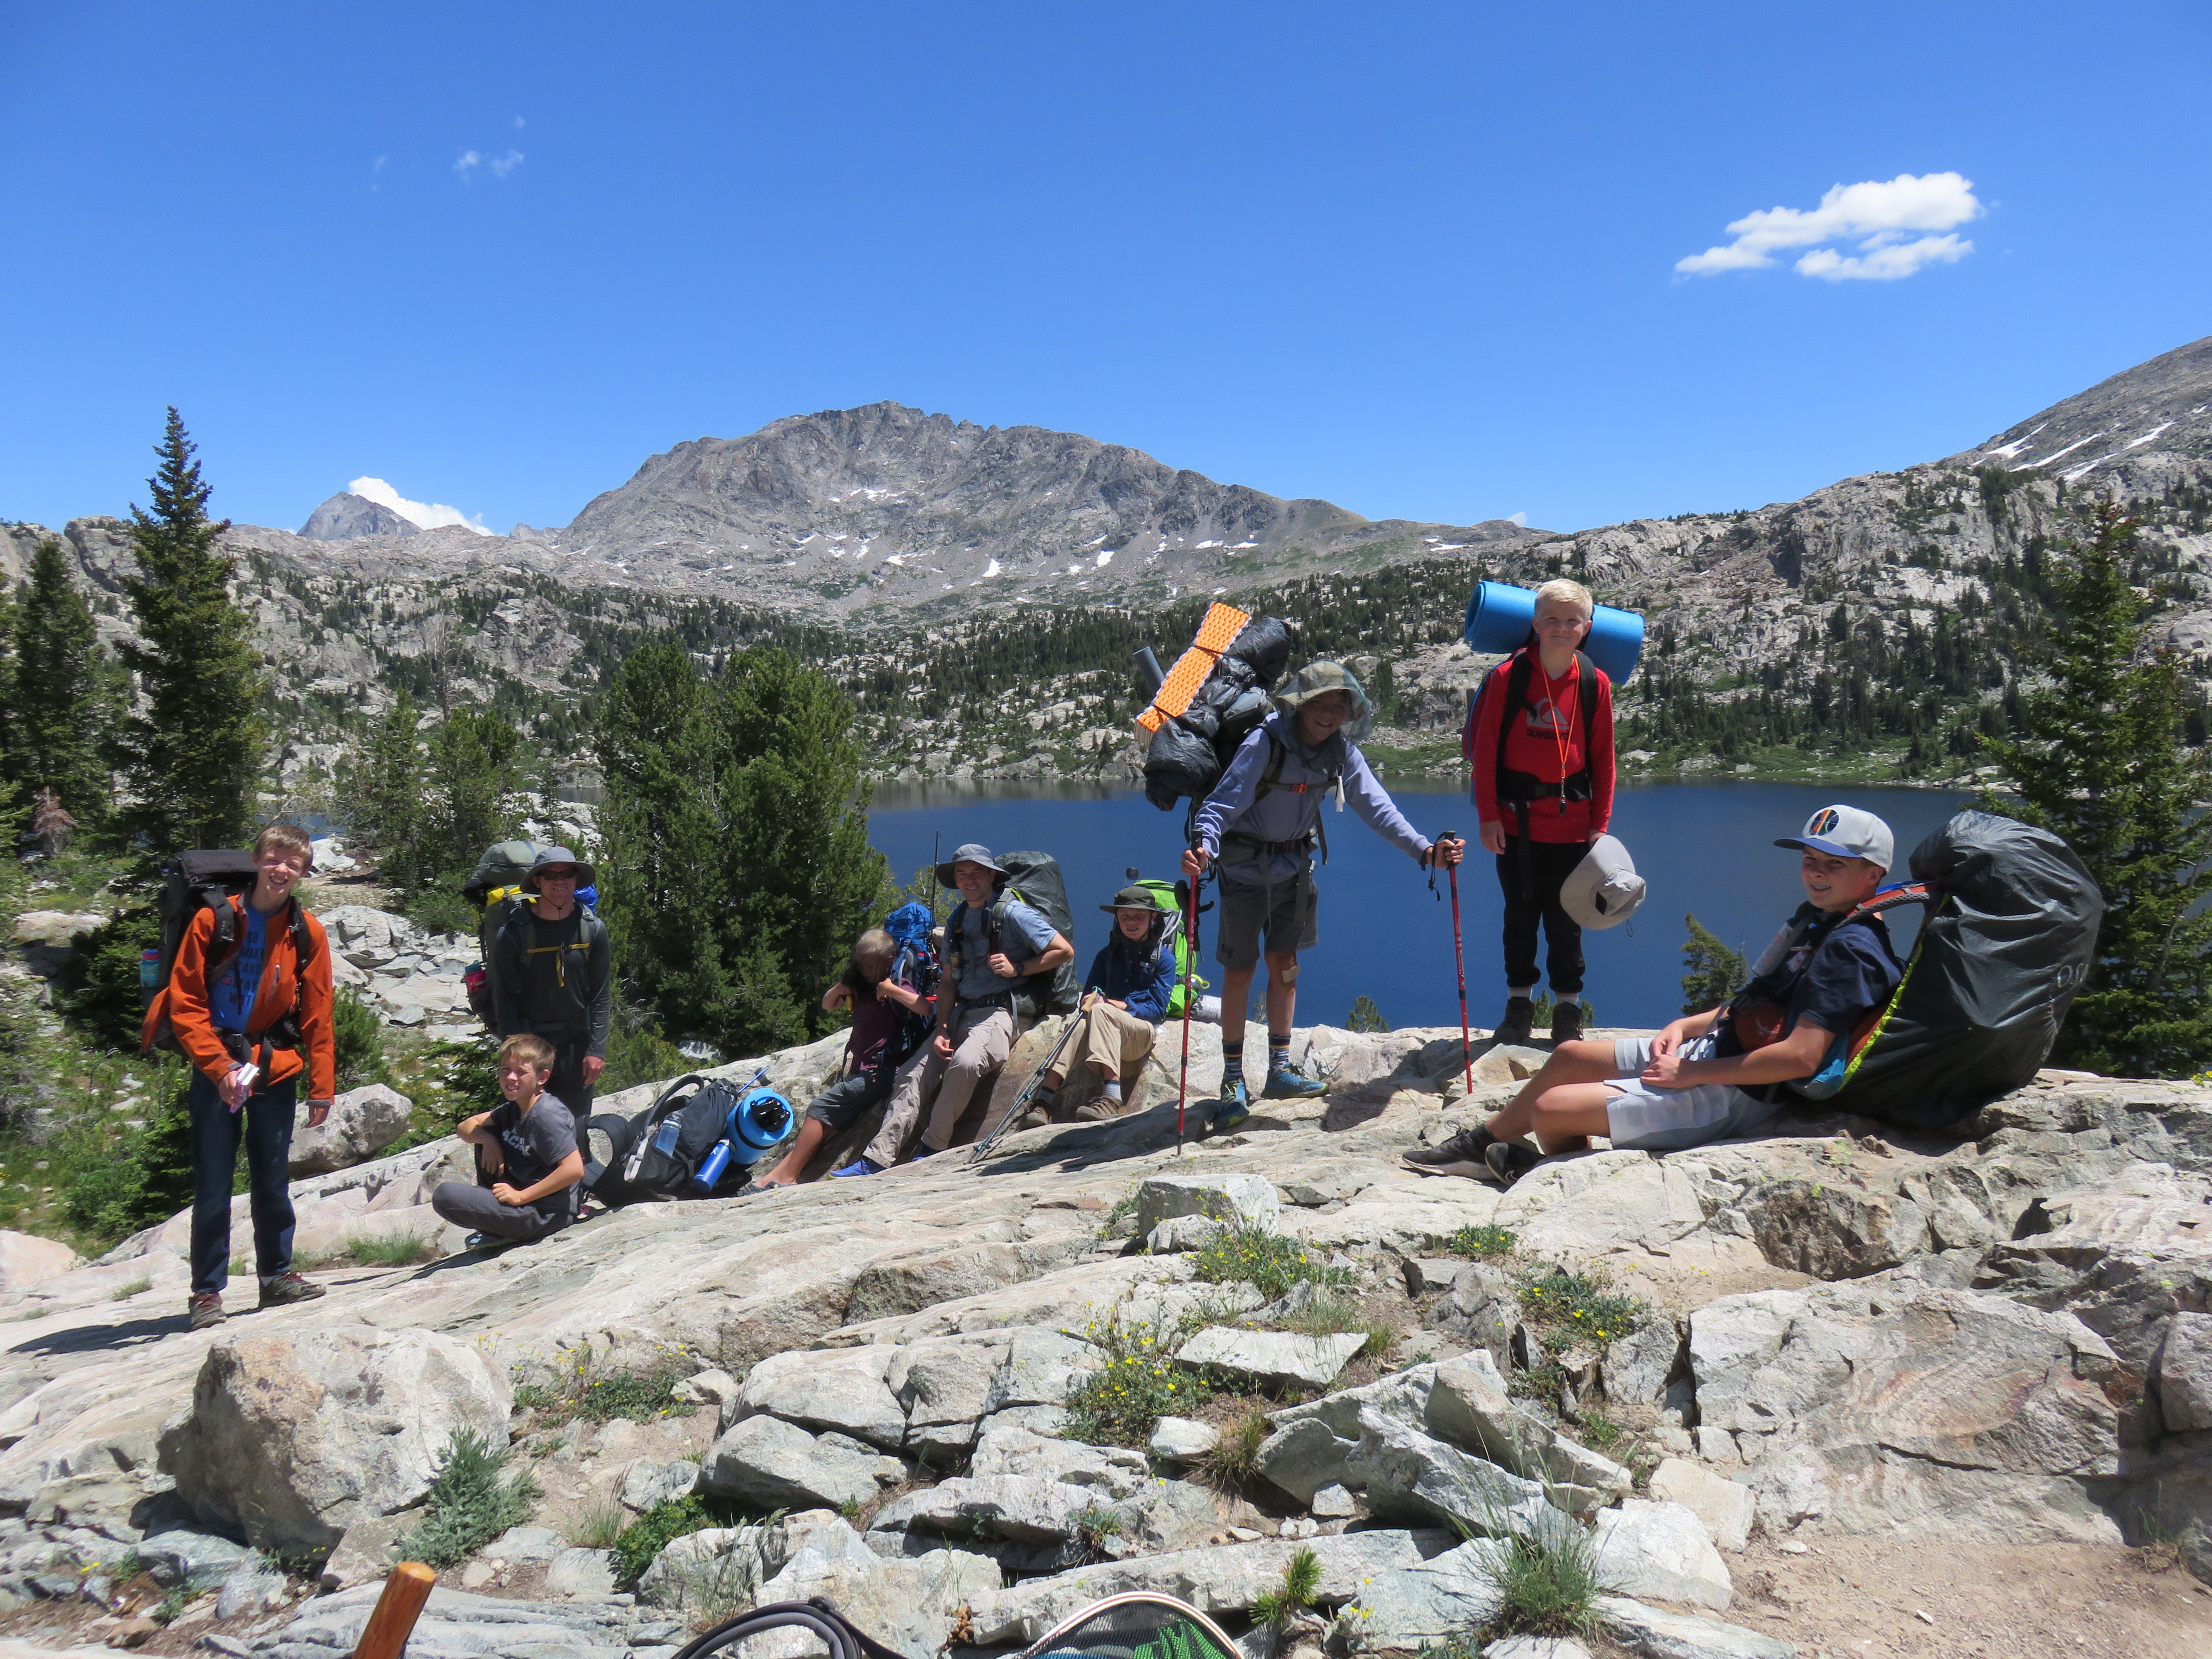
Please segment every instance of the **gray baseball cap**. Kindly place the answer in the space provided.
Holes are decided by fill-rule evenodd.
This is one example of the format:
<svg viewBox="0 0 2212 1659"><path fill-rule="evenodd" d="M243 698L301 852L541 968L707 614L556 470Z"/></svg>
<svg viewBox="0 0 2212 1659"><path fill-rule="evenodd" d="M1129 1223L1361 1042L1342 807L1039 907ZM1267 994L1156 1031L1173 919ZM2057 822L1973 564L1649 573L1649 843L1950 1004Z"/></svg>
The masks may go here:
<svg viewBox="0 0 2212 1659"><path fill-rule="evenodd" d="M1817 851L1832 856L1864 859L1887 872L1892 866L1894 843L1892 830L1881 818L1862 809L1839 804L1820 808L1809 817L1800 836L1778 839L1773 843L1780 848Z"/></svg>

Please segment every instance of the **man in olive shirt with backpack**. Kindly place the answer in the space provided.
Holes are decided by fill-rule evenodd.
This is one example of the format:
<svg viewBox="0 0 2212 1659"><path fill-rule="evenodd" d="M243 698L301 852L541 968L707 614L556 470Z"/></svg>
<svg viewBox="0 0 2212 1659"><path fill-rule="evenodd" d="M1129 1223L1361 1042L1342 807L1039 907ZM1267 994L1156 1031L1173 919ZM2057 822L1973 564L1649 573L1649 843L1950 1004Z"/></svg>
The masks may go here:
<svg viewBox="0 0 2212 1659"><path fill-rule="evenodd" d="M547 1090L570 1109L580 1146L597 1080L604 1068L611 1013L611 958L606 923L575 899L578 887L595 884L595 872L566 848L542 848L522 884L526 896L516 903L492 943L493 1035L502 1039L523 1033L540 1036L553 1047L555 1057Z"/></svg>

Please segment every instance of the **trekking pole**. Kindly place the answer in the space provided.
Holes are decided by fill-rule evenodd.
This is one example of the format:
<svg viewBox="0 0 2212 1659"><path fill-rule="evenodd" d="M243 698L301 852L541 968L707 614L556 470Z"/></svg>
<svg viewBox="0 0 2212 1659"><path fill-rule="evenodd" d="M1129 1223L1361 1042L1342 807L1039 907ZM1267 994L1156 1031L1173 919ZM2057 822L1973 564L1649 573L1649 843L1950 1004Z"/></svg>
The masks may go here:
<svg viewBox="0 0 2212 1659"><path fill-rule="evenodd" d="M1185 939L1182 1053L1176 1118L1176 1158L1185 1158L1185 1114L1188 1086L1194 974L1197 953L1196 933L1197 897L1204 872L1188 881L1188 906L1185 920Z"/></svg>
<svg viewBox="0 0 2212 1659"><path fill-rule="evenodd" d="M399 1563L389 1575L353 1652L356 1659L398 1659L436 1582L434 1570L422 1564L410 1561Z"/></svg>
<svg viewBox="0 0 2212 1659"><path fill-rule="evenodd" d="M1044 1076L1052 1070L1083 1019L1085 1011L1079 1005L1045 1060L1033 1071L1013 1097L1006 1114L974 1145L968 1166L978 1163L1010 1125L1016 1123L1026 1110Z"/></svg>
<svg viewBox="0 0 2212 1659"><path fill-rule="evenodd" d="M1448 866L1455 964L1462 1029L1462 1049L1467 1089L1470 1095L1473 1091L1471 1044L1457 878L1457 864ZM1456 841L1462 839L1448 831L1439 837L1438 845L1447 839Z"/></svg>

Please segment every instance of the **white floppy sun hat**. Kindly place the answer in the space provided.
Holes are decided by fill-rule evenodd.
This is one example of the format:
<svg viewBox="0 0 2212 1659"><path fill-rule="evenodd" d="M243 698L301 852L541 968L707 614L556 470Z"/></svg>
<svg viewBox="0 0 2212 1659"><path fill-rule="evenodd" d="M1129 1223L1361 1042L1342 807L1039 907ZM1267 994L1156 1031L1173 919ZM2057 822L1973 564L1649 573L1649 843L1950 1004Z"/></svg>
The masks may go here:
<svg viewBox="0 0 2212 1659"><path fill-rule="evenodd" d="M1628 850L1619 839L1608 834L1595 838L1584 859L1566 876L1560 890L1560 903L1571 918L1585 928L1606 930L1628 919L1643 902L1646 894L1646 881L1637 872Z"/></svg>

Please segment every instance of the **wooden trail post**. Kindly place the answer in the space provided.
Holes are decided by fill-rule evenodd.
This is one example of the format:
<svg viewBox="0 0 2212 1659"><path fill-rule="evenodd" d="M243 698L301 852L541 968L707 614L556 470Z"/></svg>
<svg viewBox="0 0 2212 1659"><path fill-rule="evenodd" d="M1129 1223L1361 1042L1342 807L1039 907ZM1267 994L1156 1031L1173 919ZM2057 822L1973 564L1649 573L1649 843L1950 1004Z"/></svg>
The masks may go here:
<svg viewBox="0 0 2212 1659"><path fill-rule="evenodd" d="M353 1659L398 1659L436 1582L434 1570L422 1563L402 1561L390 1574L355 1650Z"/></svg>

